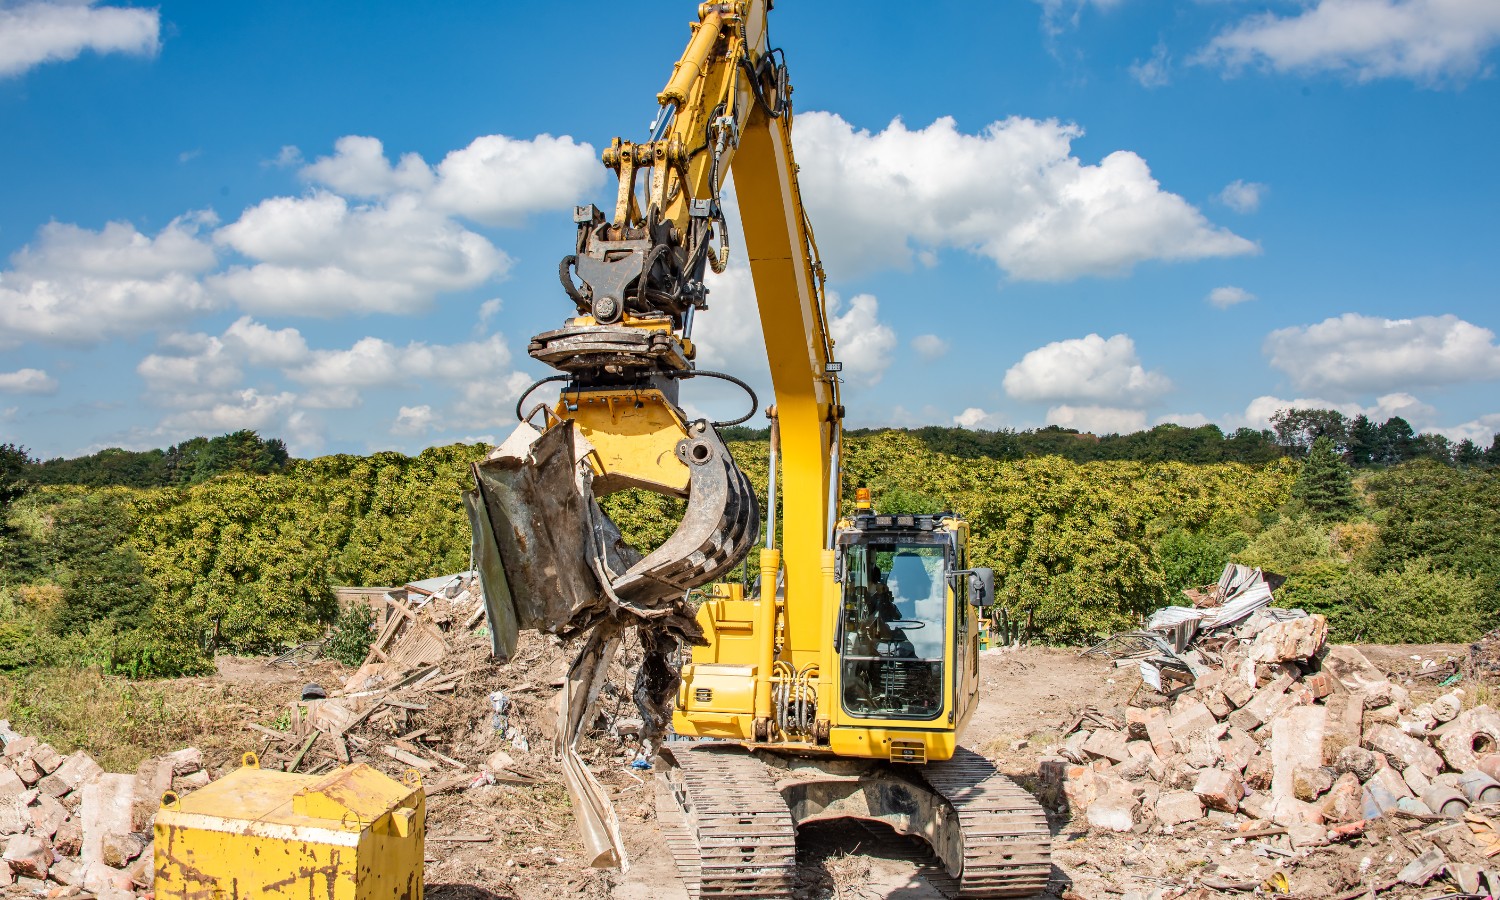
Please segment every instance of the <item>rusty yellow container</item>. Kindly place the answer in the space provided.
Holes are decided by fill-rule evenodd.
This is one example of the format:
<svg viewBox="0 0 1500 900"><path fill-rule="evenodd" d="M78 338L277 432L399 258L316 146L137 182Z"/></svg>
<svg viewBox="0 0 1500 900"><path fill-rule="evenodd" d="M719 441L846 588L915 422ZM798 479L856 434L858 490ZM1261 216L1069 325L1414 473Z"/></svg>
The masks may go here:
<svg viewBox="0 0 1500 900"><path fill-rule="evenodd" d="M155 897L159 900L250 900L254 898L315 898L325 900L421 900L423 893L425 796L416 772L399 782L364 764L350 765L318 777L261 769L253 754L246 754L244 767L182 798L169 792L163 798L154 826Z"/></svg>

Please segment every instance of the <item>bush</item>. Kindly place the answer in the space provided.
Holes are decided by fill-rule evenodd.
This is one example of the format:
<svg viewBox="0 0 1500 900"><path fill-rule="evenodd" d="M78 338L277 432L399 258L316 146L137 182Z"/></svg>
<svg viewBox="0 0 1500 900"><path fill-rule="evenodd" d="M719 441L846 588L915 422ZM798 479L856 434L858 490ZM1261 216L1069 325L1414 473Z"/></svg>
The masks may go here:
<svg viewBox="0 0 1500 900"><path fill-rule="evenodd" d="M367 606L361 603L354 603L345 608L335 622L323 646L324 655L350 666L360 666L368 656L371 643L374 637L374 612Z"/></svg>
<svg viewBox="0 0 1500 900"><path fill-rule="evenodd" d="M1286 583L1278 593L1278 606L1297 607L1327 616L1334 639L1343 642L1396 643L1471 642L1489 627L1483 610L1484 590L1479 579L1436 570L1425 560L1410 561L1400 570L1375 573L1330 565L1309 569Z"/></svg>

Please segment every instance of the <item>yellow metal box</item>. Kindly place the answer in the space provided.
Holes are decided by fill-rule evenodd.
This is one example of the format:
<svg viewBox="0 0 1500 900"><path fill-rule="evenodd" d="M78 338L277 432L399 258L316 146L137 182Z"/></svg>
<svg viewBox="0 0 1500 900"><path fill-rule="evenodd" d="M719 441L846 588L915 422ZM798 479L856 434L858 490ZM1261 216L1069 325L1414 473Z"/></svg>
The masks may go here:
<svg viewBox="0 0 1500 900"><path fill-rule="evenodd" d="M420 900L423 896L425 795L415 772L401 783L364 764L348 766L318 777L260 769L253 754L246 754L244 767L182 798L166 793L154 825L155 896L160 900L250 900L254 898L318 898L322 900Z"/></svg>

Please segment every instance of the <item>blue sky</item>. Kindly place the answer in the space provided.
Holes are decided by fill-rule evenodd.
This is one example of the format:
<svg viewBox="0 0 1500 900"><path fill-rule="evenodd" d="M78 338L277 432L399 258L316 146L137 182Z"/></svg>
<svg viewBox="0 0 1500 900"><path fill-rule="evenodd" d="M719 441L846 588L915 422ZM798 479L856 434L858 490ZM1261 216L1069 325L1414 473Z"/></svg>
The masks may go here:
<svg viewBox="0 0 1500 900"><path fill-rule="evenodd" d="M1500 185L1492 159L1500 137L1500 5L1491 0L1019 0L848 5L781 0L770 27L793 73L803 187L838 298L835 319L851 425L958 424L986 428L1060 424L1107 433L1171 421L1260 427L1275 409L1295 403L1389 416L1486 445L1499 429ZM624 17L557 3L125 3L0 0L0 436L50 458L112 446L151 447L243 427L286 438L296 454L402 449L505 435L518 391L549 372L524 356L529 335L556 327L572 308L556 285L556 261L572 247L571 205L610 198L596 152L615 136L642 139L696 4L658 0ZM742 260L717 282L697 329L704 366L745 376L769 399L751 287ZM690 412L724 416L741 405L734 395L692 383L683 396Z"/></svg>

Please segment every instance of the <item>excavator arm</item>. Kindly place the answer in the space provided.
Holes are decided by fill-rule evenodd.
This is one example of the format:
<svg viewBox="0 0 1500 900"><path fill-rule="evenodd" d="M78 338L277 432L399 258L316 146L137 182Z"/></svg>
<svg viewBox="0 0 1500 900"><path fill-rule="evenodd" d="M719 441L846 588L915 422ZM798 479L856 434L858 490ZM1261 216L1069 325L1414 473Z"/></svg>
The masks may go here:
<svg viewBox="0 0 1500 900"><path fill-rule="evenodd" d="M734 171L779 408L779 425L787 455L811 489L796 493L819 507L814 515L787 515L788 528L826 529L837 468L840 410L822 291L822 272L798 191L791 141L791 87L779 52L769 47L766 22L769 0L702 4L688 45L661 94L650 141L613 140L602 162L618 176L614 208L608 215L593 205L576 208L575 249L560 264L561 285L576 313L559 328L533 337L528 353L563 373L544 380L565 382L556 405L517 406L523 424L500 448L475 466L476 490L467 497L475 539L475 556L492 610L496 656L508 659L521 627L569 635L623 614L670 624L686 640L697 641L696 627L680 606L686 592L715 579L742 561L761 531L752 487L711 422L689 420L677 402L682 381L698 376L739 379L698 369L692 334L694 315L709 308L706 272L724 270L730 250L721 187ZM597 498L625 488L641 488L686 499L686 514L668 542L643 556L627 546L597 504ZM826 548L826 538L794 543Z"/></svg>
<svg viewBox="0 0 1500 900"><path fill-rule="evenodd" d="M695 315L709 309L708 271L724 272L730 251L722 188L733 171L778 406L767 411L787 459L785 540L800 565L816 575L833 530L842 411L823 296L823 274L798 189L791 140L791 88L781 54L769 45L766 17L773 0L702 3L687 47L658 98L658 113L647 142L614 140L601 156L619 185L609 214L592 205L575 208L575 248L559 264L561 287L574 312L559 328L534 336L527 352L560 372L532 386L518 403L516 432L474 467L476 488L465 496L497 660L511 657L521 628L586 639L560 700L565 772L587 843L601 865L625 864L607 800L573 750L624 628L636 625L645 657L633 692L645 723L642 742L648 756L667 725L680 681L675 649L682 643L703 644L703 632L686 603L687 592L716 579L744 560L761 531L760 511L752 487L716 431L727 424L690 419L678 404L681 384L695 377L719 377L749 388L733 376L699 369L692 333ZM597 499L631 487L685 499L684 518L667 541L644 555L626 544ZM556 404L525 405L533 390L547 382L563 382ZM774 586L780 558L774 548L762 554L761 570ZM777 538L774 520L766 530L768 547Z"/></svg>

